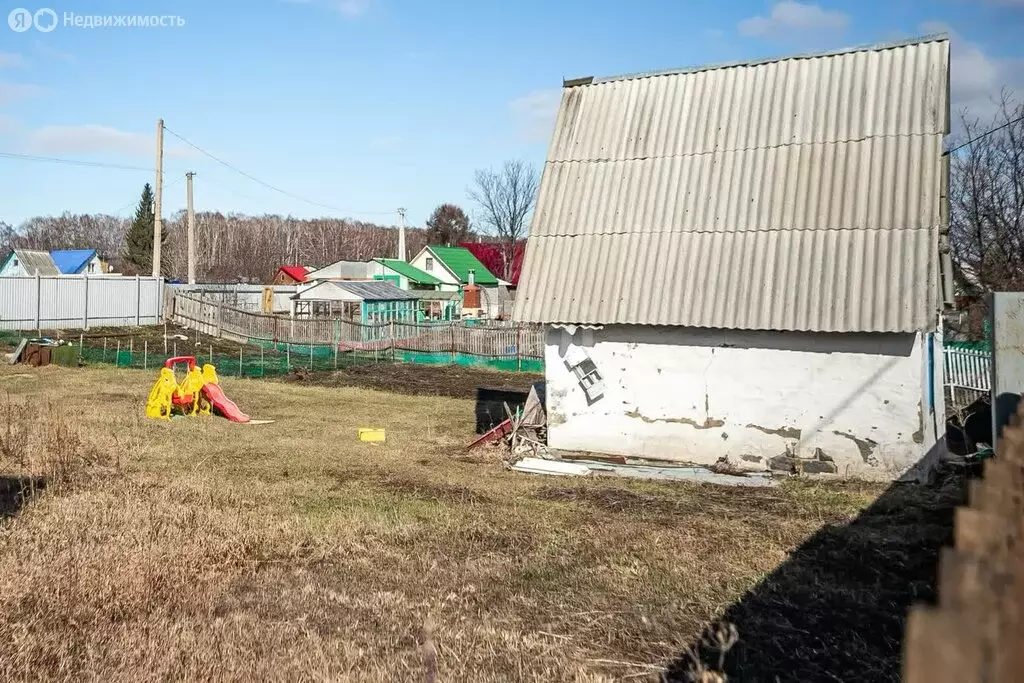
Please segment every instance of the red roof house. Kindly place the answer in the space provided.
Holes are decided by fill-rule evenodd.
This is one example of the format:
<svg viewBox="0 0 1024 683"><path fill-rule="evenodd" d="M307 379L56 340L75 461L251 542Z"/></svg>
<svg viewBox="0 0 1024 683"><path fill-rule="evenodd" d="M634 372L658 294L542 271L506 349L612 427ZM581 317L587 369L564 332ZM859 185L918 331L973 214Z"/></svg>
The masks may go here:
<svg viewBox="0 0 1024 683"><path fill-rule="evenodd" d="M509 279L504 277L505 270L504 265L504 245L492 242L463 242L458 245L467 249L492 273L500 279L506 280L516 287L520 276L525 252L526 241L515 243L511 271Z"/></svg>
<svg viewBox="0 0 1024 683"><path fill-rule="evenodd" d="M296 265L282 265L277 271L273 279L271 284L278 285L286 285L302 283L306 281L309 270L307 267Z"/></svg>

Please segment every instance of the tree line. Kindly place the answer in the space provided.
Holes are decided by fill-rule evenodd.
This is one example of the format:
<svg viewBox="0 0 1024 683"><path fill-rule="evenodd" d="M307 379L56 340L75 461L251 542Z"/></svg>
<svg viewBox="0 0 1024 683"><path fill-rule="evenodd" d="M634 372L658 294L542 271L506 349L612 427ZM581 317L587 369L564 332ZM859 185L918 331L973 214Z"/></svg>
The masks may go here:
<svg viewBox="0 0 1024 683"><path fill-rule="evenodd" d="M398 227L342 218L298 218L273 214L254 215L201 211L195 214L196 279L207 282L267 282L281 265L324 266L339 260L361 260L397 256ZM510 276L512 245L525 237L529 216L535 202L538 181L536 171L524 162L508 162L499 170L478 171L475 180L478 186L470 191L470 199L478 204L481 226L478 230L464 209L449 202L436 207L424 227L406 227L406 257L411 258L428 244L452 245L480 239L508 243L505 272L495 274L506 278ZM0 243L6 247L48 250L94 248L121 274L151 274L154 227L153 192L148 182L144 187L133 219L103 214L65 214L31 218L16 228L0 220ZM187 216L184 209L164 219L161 270L166 277L185 280L187 273Z"/></svg>

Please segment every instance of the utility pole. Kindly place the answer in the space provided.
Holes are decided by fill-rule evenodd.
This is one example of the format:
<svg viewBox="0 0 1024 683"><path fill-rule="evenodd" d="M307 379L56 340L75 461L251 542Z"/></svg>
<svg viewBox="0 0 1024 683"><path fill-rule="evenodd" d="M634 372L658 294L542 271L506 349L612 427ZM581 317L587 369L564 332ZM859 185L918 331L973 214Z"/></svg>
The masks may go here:
<svg viewBox="0 0 1024 683"><path fill-rule="evenodd" d="M193 200L193 179L195 172L186 172L187 190L187 268L188 284L196 284L195 239L195 220Z"/></svg>
<svg viewBox="0 0 1024 683"><path fill-rule="evenodd" d="M164 124L163 119L158 119L156 133L156 167L155 174L154 231L152 261L152 277L157 278L161 276L161 255L163 230L162 225L163 153L163 136Z"/></svg>
<svg viewBox="0 0 1024 683"><path fill-rule="evenodd" d="M406 258L405 222L406 208L398 208L397 210L399 221L398 252L398 260L405 262Z"/></svg>

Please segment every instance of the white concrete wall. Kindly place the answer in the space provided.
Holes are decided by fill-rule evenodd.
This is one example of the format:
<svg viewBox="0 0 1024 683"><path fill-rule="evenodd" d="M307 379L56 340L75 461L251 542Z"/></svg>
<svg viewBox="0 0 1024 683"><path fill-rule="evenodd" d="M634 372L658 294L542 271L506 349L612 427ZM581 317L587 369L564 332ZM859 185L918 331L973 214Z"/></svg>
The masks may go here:
<svg viewBox="0 0 1024 683"><path fill-rule="evenodd" d="M571 336L562 328L549 331L545 352L550 446L554 448L709 464L726 457L730 463L754 470L787 463L778 456L794 458L789 463L813 472L893 480L930 453L934 457L937 438L943 435L941 340L934 338L938 350L929 379L927 345L932 336L919 334L821 334L618 326L595 330L578 330ZM604 378L605 394L591 405L563 359L570 345L583 348ZM938 406L930 411L929 380Z"/></svg>

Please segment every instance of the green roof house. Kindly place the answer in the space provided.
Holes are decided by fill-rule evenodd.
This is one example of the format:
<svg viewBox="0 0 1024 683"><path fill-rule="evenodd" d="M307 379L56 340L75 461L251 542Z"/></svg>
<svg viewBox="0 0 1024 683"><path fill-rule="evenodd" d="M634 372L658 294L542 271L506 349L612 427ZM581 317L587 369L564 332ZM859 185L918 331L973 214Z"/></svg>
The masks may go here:
<svg viewBox="0 0 1024 683"><path fill-rule="evenodd" d="M410 261L411 266L437 279L441 282L440 289L448 291L460 290L471 281L482 287L496 287L501 283L470 251L462 247L427 246Z"/></svg>
<svg viewBox="0 0 1024 683"><path fill-rule="evenodd" d="M423 271L408 263L397 259L385 258L377 258L370 262L369 274L373 279L389 281L397 287L403 290L439 290L442 283L440 279Z"/></svg>

